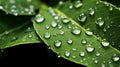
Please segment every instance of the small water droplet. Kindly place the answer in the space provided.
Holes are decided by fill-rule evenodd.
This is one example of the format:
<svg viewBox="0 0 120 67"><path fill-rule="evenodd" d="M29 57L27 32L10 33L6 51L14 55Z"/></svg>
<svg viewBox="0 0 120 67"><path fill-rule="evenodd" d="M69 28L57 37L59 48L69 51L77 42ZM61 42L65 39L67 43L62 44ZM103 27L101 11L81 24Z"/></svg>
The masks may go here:
<svg viewBox="0 0 120 67"><path fill-rule="evenodd" d="M115 56L111 59L114 59L112 60L116 62L120 60L120 57L116 56Z"/></svg>
<svg viewBox="0 0 120 67"><path fill-rule="evenodd" d="M105 63L104 65L102 62L101 67L105 67Z"/></svg>
<svg viewBox="0 0 120 67"><path fill-rule="evenodd" d="M72 34L79 35L81 32L81 30L75 28L75 29L72 30Z"/></svg>
<svg viewBox="0 0 120 67"><path fill-rule="evenodd" d="M109 42L104 41L100 44L103 44L101 45L105 47L109 46Z"/></svg>
<svg viewBox="0 0 120 67"><path fill-rule="evenodd" d="M89 13L91 16L95 14L95 10L92 8L90 8L89 11Z"/></svg>
<svg viewBox="0 0 120 67"><path fill-rule="evenodd" d="M39 23L43 22L45 19L41 14L38 14L35 19L36 19L36 22Z"/></svg>
<svg viewBox="0 0 120 67"><path fill-rule="evenodd" d="M7 35L9 34L9 31L5 31L4 34Z"/></svg>
<svg viewBox="0 0 120 67"><path fill-rule="evenodd" d="M51 24L52 27L56 27L58 25L54 20Z"/></svg>
<svg viewBox="0 0 120 67"><path fill-rule="evenodd" d="M72 56L72 58L76 58L76 56Z"/></svg>
<svg viewBox="0 0 120 67"><path fill-rule="evenodd" d="M58 29L62 29L63 26L59 24L58 25Z"/></svg>
<svg viewBox="0 0 120 67"><path fill-rule="evenodd" d="M61 47L62 43L60 40L56 40L54 43L54 46L58 48Z"/></svg>
<svg viewBox="0 0 120 67"><path fill-rule="evenodd" d="M76 51L77 49L76 48L72 48L72 51Z"/></svg>
<svg viewBox="0 0 120 67"><path fill-rule="evenodd" d="M86 34L89 35L93 35L93 32L89 31L86 31Z"/></svg>
<svg viewBox="0 0 120 67"><path fill-rule="evenodd" d="M68 44L72 44L73 42L73 40L72 39L68 39L67 42Z"/></svg>
<svg viewBox="0 0 120 67"><path fill-rule="evenodd" d="M56 20L60 18L56 15L57 16L54 16L55 21Z"/></svg>
<svg viewBox="0 0 120 67"><path fill-rule="evenodd" d="M82 3L80 0L77 0L74 4L75 9L76 8L78 8L82 7L83 4Z"/></svg>
<svg viewBox="0 0 120 67"><path fill-rule="evenodd" d="M96 55L97 57L101 55L100 53L96 53Z"/></svg>
<svg viewBox="0 0 120 67"><path fill-rule="evenodd" d="M48 39L51 37L50 33L46 32L44 35L45 38Z"/></svg>
<svg viewBox="0 0 120 67"><path fill-rule="evenodd" d="M96 24L101 27L102 26L104 25L104 21L100 16L98 19L97 17Z"/></svg>
<svg viewBox="0 0 120 67"><path fill-rule="evenodd" d="M80 56L83 57L85 56L85 53L84 52L80 52Z"/></svg>
<svg viewBox="0 0 120 67"><path fill-rule="evenodd" d="M45 28L48 29L51 27L48 25L46 25Z"/></svg>
<svg viewBox="0 0 120 67"><path fill-rule="evenodd" d="M32 34L29 34L28 37L31 38L32 38Z"/></svg>
<svg viewBox="0 0 120 67"><path fill-rule="evenodd" d="M78 18L78 21L83 22L85 22L87 18L87 16L83 13L81 13Z"/></svg>
<svg viewBox="0 0 120 67"><path fill-rule="evenodd" d="M68 57L70 56L70 52L66 51L65 52L65 56Z"/></svg>
<svg viewBox="0 0 120 67"><path fill-rule="evenodd" d="M98 60L94 60L94 63L97 64L98 62Z"/></svg>
<svg viewBox="0 0 120 67"><path fill-rule="evenodd" d="M59 55L56 57L60 58L62 56Z"/></svg>
<svg viewBox="0 0 120 67"><path fill-rule="evenodd" d="M3 6L0 5L0 9L3 9Z"/></svg>
<svg viewBox="0 0 120 67"><path fill-rule="evenodd" d="M84 46L87 42L84 38L81 42Z"/></svg>
<svg viewBox="0 0 120 67"><path fill-rule="evenodd" d="M73 4L72 3L69 5L69 9L72 9L73 8Z"/></svg>
<svg viewBox="0 0 120 67"><path fill-rule="evenodd" d="M60 30L60 35L64 35L64 31Z"/></svg>
<svg viewBox="0 0 120 67"><path fill-rule="evenodd" d="M15 36L13 36L11 41L16 41L18 38Z"/></svg>
<svg viewBox="0 0 120 67"><path fill-rule="evenodd" d="M87 46L86 49L87 52L92 52L96 49L95 48L91 46Z"/></svg>
<svg viewBox="0 0 120 67"><path fill-rule="evenodd" d="M111 6L109 6L109 11L112 11L113 9L113 7Z"/></svg>
<svg viewBox="0 0 120 67"><path fill-rule="evenodd" d="M63 0L59 1L59 5L62 5L63 3L63 1L61 1Z"/></svg>

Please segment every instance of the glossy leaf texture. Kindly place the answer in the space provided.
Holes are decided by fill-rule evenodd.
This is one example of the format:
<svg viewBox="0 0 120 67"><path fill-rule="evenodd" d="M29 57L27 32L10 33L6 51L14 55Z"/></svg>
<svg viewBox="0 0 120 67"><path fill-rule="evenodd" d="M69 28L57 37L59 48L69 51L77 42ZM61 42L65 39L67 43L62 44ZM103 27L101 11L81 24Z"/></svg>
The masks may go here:
<svg viewBox="0 0 120 67"><path fill-rule="evenodd" d="M119 20L120 16L119 17L120 13L120 8L116 7L113 5L109 3L97 0L85 0L81 1L82 5L77 8L76 9L75 3L78 1L70 2L72 1L65 2L62 4L58 6L58 9L64 13L68 16L70 17L78 23L83 27L86 29L88 29L94 33L98 38L101 38L105 40L110 42L112 46L118 49L119 50L120 50L120 46L119 43L120 45L119 39L120 41L119 37L120 37L119 35L120 31L119 32L120 24L120 18Z"/></svg>
<svg viewBox="0 0 120 67"><path fill-rule="evenodd" d="M62 6L61 5L61 9L59 8L54 8L43 5L41 8L40 13L37 15L36 16L34 20L33 19L33 24L36 31L39 36L51 49L52 50L59 56L71 61L75 63L81 64L86 66L89 67L120 67L120 52L116 49L111 46L109 42L106 41L101 39L94 35L94 31L93 33L90 29L87 29L80 25L76 20L79 16L81 12L85 12L89 6L86 6L86 9L77 10L82 6L80 5L76 5L77 8L75 8L71 10L66 10L68 9L69 9L70 2L65 3L67 4L63 4L67 6ZM99 7L97 6L96 5L96 1L94 0L89 0L91 1L86 0L82 0L85 2L83 4L89 4L93 6L93 7L96 6L97 9ZM89 17L85 15L87 14L86 13L81 15L83 16L81 22L85 23L83 22ZM105 4L103 3L98 3L102 5L101 7L105 7ZM90 26L93 25L91 21L89 21L89 24ZM77 4L81 4L80 0ZM75 14L78 12L79 12L79 14ZM95 19L90 19L93 20ZM84 6L86 5L82 5ZM64 8L66 7L66 9ZM107 11L106 9L105 11ZM95 2L95 5L94 4ZM66 14L65 12L66 11ZM99 17L99 14L98 15Z"/></svg>
<svg viewBox="0 0 120 67"><path fill-rule="evenodd" d="M38 39L38 38L35 32L31 22L30 19L31 21L31 17L29 16L17 16L17 17L12 15L6 14L2 11L0 11L1 15L0 13L0 47L1 49L10 47L22 44L38 43L42 42Z"/></svg>
<svg viewBox="0 0 120 67"><path fill-rule="evenodd" d="M4 0L0 0L0 9L1 9L7 13L9 13L15 15L15 16L20 15L33 15L37 13L35 13L36 9L37 9L41 6L40 5L38 0L6 0L8 1Z"/></svg>

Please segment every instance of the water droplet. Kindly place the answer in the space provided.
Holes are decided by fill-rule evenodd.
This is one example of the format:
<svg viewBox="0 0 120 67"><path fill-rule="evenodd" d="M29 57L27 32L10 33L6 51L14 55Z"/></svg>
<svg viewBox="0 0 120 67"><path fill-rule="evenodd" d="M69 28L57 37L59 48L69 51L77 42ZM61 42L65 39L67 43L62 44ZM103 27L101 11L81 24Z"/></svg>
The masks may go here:
<svg viewBox="0 0 120 67"><path fill-rule="evenodd" d="M62 21L64 23L69 23L71 21L66 18L63 18Z"/></svg>
<svg viewBox="0 0 120 67"><path fill-rule="evenodd" d="M86 51L88 52L92 52L96 49L95 48L91 46L87 46Z"/></svg>
<svg viewBox="0 0 120 67"><path fill-rule="evenodd" d="M75 29L72 30L72 34L79 35L81 32L81 30L75 28Z"/></svg>
<svg viewBox="0 0 120 67"><path fill-rule="evenodd" d="M29 34L28 37L31 38L32 38L32 34Z"/></svg>
<svg viewBox="0 0 120 67"><path fill-rule="evenodd" d="M69 9L72 9L73 8L73 4L72 3L69 5Z"/></svg>
<svg viewBox="0 0 120 67"><path fill-rule="evenodd" d="M97 17L96 24L101 27L102 26L104 25L104 21L100 16L98 19Z"/></svg>
<svg viewBox="0 0 120 67"><path fill-rule="evenodd" d="M60 58L62 56L59 55L56 57Z"/></svg>
<svg viewBox="0 0 120 67"><path fill-rule="evenodd" d="M72 44L73 42L73 40L72 39L68 39L67 42L68 44Z"/></svg>
<svg viewBox="0 0 120 67"><path fill-rule="evenodd" d="M95 14L95 10L92 8L90 8L89 11L89 13L91 16Z"/></svg>
<svg viewBox="0 0 120 67"><path fill-rule="evenodd" d="M72 56L72 58L76 58L76 56Z"/></svg>
<svg viewBox="0 0 120 67"><path fill-rule="evenodd" d="M54 16L55 21L56 20L60 18L56 15L57 16Z"/></svg>
<svg viewBox="0 0 120 67"><path fill-rule="evenodd" d="M60 30L60 35L64 35L64 31Z"/></svg>
<svg viewBox="0 0 120 67"><path fill-rule="evenodd" d="M87 42L84 38L81 42L84 46Z"/></svg>
<svg viewBox="0 0 120 67"><path fill-rule="evenodd" d="M72 48L72 51L76 51L77 49L76 48Z"/></svg>
<svg viewBox="0 0 120 67"><path fill-rule="evenodd" d="M51 24L52 27L56 27L57 25L57 24L54 20Z"/></svg>
<svg viewBox="0 0 120 67"><path fill-rule="evenodd" d="M80 56L83 57L85 56L85 53L84 52L80 52Z"/></svg>
<svg viewBox="0 0 120 67"><path fill-rule="evenodd" d="M63 26L59 24L58 25L58 29L62 29Z"/></svg>
<svg viewBox="0 0 120 67"><path fill-rule="evenodd" d="M83 13L81 13L78 18L78 21L83 22L85 22L87 18L87 16Z"/></svg>
<svg viewBox="0 0 120 67"><path fill-rule="evenodd" d="M62 43L60 40L56 40L54 44L54 46L58 48L61 47Z"/></svg>
<svg viewBox="0 0 120 67"><path fill-rule="evenodd" d="M70 56L70 52L66 51L65 52L65 56L68 57Z"/></svg>
<svg viewBox="0 0 120 67"><path fill-rule="evenodd" d="M48 29L51 27L48 25L46 25L45 28Z"/></svg>
<svg viewBox="0 0 120 67"><path fill-rule="evenodd" d="M114 61L116 62L120 60L120 57L116 56L114 56L113 58L113 62Z"/></svg>
<svg viewBox="0 0 120 67"><path fill-rule="evenodd" d="M96 55L97 57L101 55L100 53L96 53Z"/></svg>
<svg viewBox="0 0 120 67"><path fill-rule="evenodd" d="M40 23L44 21L45 19L42 15L38 14L35 19L36 19L36 22Z"/></svg>
<svg viewBox="0 0 120 67"><path fill-rule="evenodd" d="M104 65L102 62L101 67L105 67L105 63Z"/></svg>
<svg viewBox="0 0 120 67"><path fill-rule="evenodd" d="M18 38L15 36L13 36L11 41L16 41Z"/></svg>
<svg viewBox="0 0 120 67"><path fill-rule="evenodd" d="M98 62L98 60L94 60L94 63L97 64Z"/></svg>
<svg viewBox="0 0 120 67"><path fill-rule="evenodd" d="M89 35L93 35L93 32L89 31L86 31L86 34Z"/></svg>
<svg viewBox="0 0 120 67"><path fill-rule="evenodd" d="M74 4L75 9L76 8L78 8L82 7L83 4L82 3L80 0L77 0Z"/></svg>
<svg viewBox="0 0 120 67"><path fill-rule="evenodd" d="M0 9L3 9L3 6L0 5Z"/></svg>
<svg viewBox="0 0 120 67"><path fill-rule="evenodd" d="M100 44L103 44L101 45L105 47L109 46L109 42L104 41Z"/></svg>
<svg viewBox="0 0 120 67"><path fill-rule="evenodd" d="M48 39L51 37L50 33L46 32L44 35L45 38Z"/></svg>
<svg viewBox="0 0 120 67"><path fill-rule="evenodd" d="M59 5L62 5L63 3L63 1L61 1L63 0L59 1Z"/></svg>
<svg viewBox="0 0 120 67"><path fill-rule="evenodd" d="M112 11L113 9L113 7L111 6L109 6L109 11Z"/></svg>

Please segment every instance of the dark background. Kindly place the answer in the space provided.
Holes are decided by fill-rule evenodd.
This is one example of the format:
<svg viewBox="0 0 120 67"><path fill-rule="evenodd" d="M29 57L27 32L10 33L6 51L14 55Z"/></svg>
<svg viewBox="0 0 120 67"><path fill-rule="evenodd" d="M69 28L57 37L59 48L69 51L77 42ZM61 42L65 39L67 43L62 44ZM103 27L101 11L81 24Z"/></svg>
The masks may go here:
<svg viewBox="0 0 120 67"><path fill-rule="evenodd" d="M76 64L74 63L64 59L62 57L58 58L56 52L55 54L52 50L48 49L48 47L43 43L40 44L27 44L16 46L9 48L5 49L1 56L2 56L0 60L0 67L11 66L17 66L15 67L22 66L26 66L41 67L45 67L47 66L52 67L50 66L58 67L62 67L66 66L73 67L86 67L78 64Z"/></svg>

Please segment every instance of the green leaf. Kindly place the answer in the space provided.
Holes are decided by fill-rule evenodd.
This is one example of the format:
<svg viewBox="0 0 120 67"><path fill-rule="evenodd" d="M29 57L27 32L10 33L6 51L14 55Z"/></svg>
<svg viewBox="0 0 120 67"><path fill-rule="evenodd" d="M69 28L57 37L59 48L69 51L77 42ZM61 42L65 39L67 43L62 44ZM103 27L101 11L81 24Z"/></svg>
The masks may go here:
<svg viewBox="0 0 120 67"><path fill-rule="evenodd" d="M73 7L72 9L69 8L71 4L75 4L73 3L72 3L69 1L63 4L58 6L58 9L64 13L68 16L70 17L78 23L83 27L86 29L89 29L94 32L95 35L100 38L105 39L105 40L110 42L112 46L118 49L119 50L120 50L119 45L120 43L119 41L120 39L119 40L120 35L119 37L120 31L119 32L120 24L120 18L119 20L120 16L119 17L120 13L120 9L109 3L100 1L100 2L96 0L83 0L83 6L79 7L81 8L77 8ZM82 21L78 20L78 18L80 15L81 14L85 14L86 17L85 22L80 22ZM98 21L101 21L99 24ZM93 15L90 15L92 14L93 12ZM91 11L91 14L90 13ZM73 13L75 14L72 14Z"/></svg>
<svg viewBox="0 0 120 67"><path fill-rule="evenodd" d="M76 4L71 10L71 6L69 10L69 7L71 4L69 0L67 3L63 4L58 8L53 8L43 5L41 8L40 12L35 18L33 21L33 24L35 29L37 33L44 42L57 54L62 57L75 63L81 64L90 67L119 67L120 65L120 51L119 51L110 45L110 43L103 39L101 39L95 35L94 36L94 32L91 31L91 27L86 29L85 25L86 26L93 26L93 30L94 29L98 31L102 29L100 28L98 28L98 23L97 22L97 26L95 22L94 22L97 18L102 17L102 18L112 16L107 14L109 13L110 14L109 8L108 7L110 6L106 6L106 4L102 2L100 2L96 0L82 0L82 6L80 1L78 4ZM95 9L95 14L93 13L92 12L89 16L89 9ZM118 13L120 13L119 10L114 7L111 7ZM81 26L78 22L78 17L79 17L79 21L81 22ZM103 22L101 18L97 20L99 20L102 22ZM102 25L100 24L99 24L100 27ZM82 20L80 19L81 17L82 19ZM75 3L74 1L74 3L73 6ZM80 17L78 16L80 15ZM95 24L95 28L94 26ZM87 24L88 23L90 24Z"/></svg>
<svg viewBox="0 0 120 67"><path fill-rule="evenodd" d="M0 9L1 9L7 13L9 13L17 16L18 15L34 15L35 14L35 10L39 8L40 6L39 1L37 0L6 0L8 1L4 0L0 0Z"/></svg>
<svg viewBox="0 0 120 67"><path fill-rule="evenodd" d="M1 13L0 16L0 48L3 49L1 48L6 48L22 44L35 43L40 43L41 42L38 38L36 34L30 21L30 18L32 17L26 16L16 16L18 17L11 15L7 15L3 13L5 12L0 12Z"/></svg>

